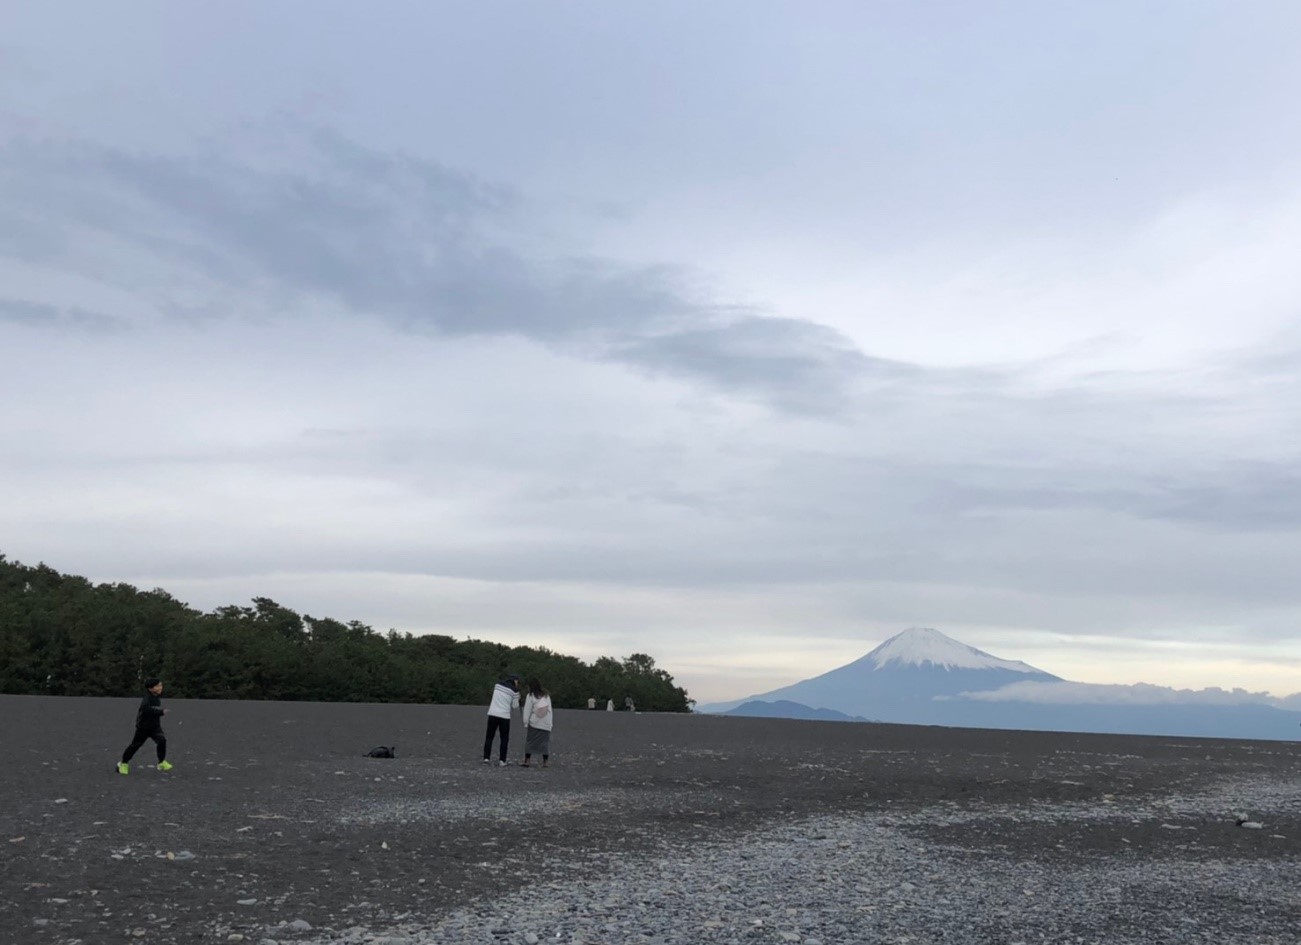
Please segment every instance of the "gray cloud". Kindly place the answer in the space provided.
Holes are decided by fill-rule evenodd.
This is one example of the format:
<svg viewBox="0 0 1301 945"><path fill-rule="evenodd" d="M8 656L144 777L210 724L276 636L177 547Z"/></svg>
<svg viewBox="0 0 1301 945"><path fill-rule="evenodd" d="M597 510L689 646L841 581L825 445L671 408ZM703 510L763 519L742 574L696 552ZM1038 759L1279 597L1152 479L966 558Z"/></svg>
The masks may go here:
<svg viewBox="0 0 1301 945"><path fill-rule="evenodd" d="M646 370L704 382L717 389L782 408L817 412L841 406L859 375L901 375L903 367L868 357L831 329L804 320L765 317L698 300L684 271L670 266L631 266L560 252L547 257L513 248L510 231L522 222L519 196L428 160L371 150L330 131L314 130L294 137L271 165L229 156L221 146L192 156L143 155L84 142L20 141L0 150L0 244L14 257L56 265L124 286L127 279L114 253L134 250L170 265L169 285L197 279L228 294L227 305L237 308L239 293L334 299L355 314L381 317L408 330L457 336L510 335ZM185 291L153 300L160 311L186 313Z"/></svg>
<svg viewBox="0 0 1301 945"><path fill-rule="evenodd" d="M105 331L110 330L123 330L130 326L126 321L112 316L87 310L76 306L63 307L17 299L0 298L0 321L39 327L66 327L71 329Z"/></svg>
<svg viewBox="0 0 1301 945"><path fill-rule="evenodd" d="M924 372L903 364L869 356L854 348L846 337L833 330L807 322L784 318L743 317L729 324L672 332L641 339L618 349L618 358L651 371L687 376L704 376L735 392L765 395L792 409L821 413L844 407L856 383L868 381L897 381L917 377Z"/></svg>
<svg viewBox="0 0 1301 945"><path fill-rule="evenodd" d="M1015 467L952 470L945 504L973 512L1027 512L1060 511L1103 512L1205 527L1210 534L1219 531L1290 531L1301 527L1301 475L1287 464L1245 463L1228 459L1211 469L1183 469L1173 465L1165 473L1121 472L1091 469L1067 485L1068 467L1045 475L1027 476ZM973 481L999 484L973 485Z"/></svg>
<svg viewBox="0 0 1301 945"><path fill-rule="evenodd" d="M1286 699L1276 699L1266 692L1254 692L1241 689L1225 690L1214 686L1198 690L1175 688L1143 683L1128 685L1064 682L1017 682L996 690L964 693L955 698L987 702L1013 701L1043 704L1080 705L1253 705L1268 704L1286 708Z"/></svg>

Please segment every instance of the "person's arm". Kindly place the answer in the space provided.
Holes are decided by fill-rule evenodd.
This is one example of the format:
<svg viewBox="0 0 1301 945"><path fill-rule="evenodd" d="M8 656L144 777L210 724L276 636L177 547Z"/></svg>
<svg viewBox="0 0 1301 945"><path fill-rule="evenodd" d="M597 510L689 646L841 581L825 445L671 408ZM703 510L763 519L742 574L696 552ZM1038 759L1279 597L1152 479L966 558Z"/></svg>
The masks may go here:
<svg viewBox="0 0 1301 945"><path fill-rule="evenodd" d="M143 701L142 710L143 714L147 716L160 717L165 714L165 711L156 697L146 696Z"/></svg>

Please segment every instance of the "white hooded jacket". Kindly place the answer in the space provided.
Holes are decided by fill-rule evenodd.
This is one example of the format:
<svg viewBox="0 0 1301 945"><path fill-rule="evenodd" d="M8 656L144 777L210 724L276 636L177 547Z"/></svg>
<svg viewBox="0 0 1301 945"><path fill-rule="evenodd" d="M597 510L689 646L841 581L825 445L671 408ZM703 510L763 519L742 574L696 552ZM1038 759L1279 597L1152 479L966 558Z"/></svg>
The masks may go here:
<svg viewBox="0 0 1301 945"><path fill-rule="evenodd" d="M536 698L530 693L526 698L523 710L523 716L526 727L550 731L552 730L553 718L552 704L550 696L546 695Z"/></svg>
<svg viewBox="0 0 1301 945"><path fill-rule="evenodd" d="M512 711L518 700L518 693L504 682L498 682L493 689L492 700L487 712L489 716L510 720Z"/></svg>

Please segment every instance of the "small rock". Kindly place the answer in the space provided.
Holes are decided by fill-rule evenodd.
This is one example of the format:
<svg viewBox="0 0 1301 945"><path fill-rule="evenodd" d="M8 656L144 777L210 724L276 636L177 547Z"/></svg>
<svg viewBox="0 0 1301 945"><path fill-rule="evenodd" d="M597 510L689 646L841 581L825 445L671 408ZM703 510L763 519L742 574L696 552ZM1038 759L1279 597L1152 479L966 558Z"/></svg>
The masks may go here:
<svg viewBox="0 0 1301 945"><path fill-rule="evenodd" d="M524 941L528 945L538 945L539 937L534 933L530 932L525 934Z"/></svg>
<svg viewBox="0 0 1301 945"><path fill-rule="evenodd" d="M58 798L54 800L54 804L64 804L68 803L68 798Z"/></svg>
<svg viewBox="0 0 1301 945"><path fill-rule="evenodd" d="M312 930L312 926L306 921L302 919L296 919L288 924L287 928L296 932L304 932Z"/></svg>
<svg viewBox="0 0 1301 945"><path fill-rule="evenodd" d="M237 900L237 904L247 906L255 905L257 902L257 898L249 898L245 899Z"/></svg>

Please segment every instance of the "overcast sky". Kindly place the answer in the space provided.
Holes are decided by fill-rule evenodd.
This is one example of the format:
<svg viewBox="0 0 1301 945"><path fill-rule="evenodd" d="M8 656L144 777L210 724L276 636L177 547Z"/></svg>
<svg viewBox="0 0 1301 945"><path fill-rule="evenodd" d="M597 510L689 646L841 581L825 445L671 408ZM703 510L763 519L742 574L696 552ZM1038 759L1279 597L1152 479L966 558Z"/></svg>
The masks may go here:
<svg viewBox="0 0 1301 945"><path fill-rule="evenodd" d="M584 657L648 652L701 702L746 696L834 668L914 624L1077 681L1301 691L1301 56L1301 5L1291 2L801 4L764 2L227 3L2 4L0 69L0 554L101 580L161 587L202 610L266 595L300 612L394 628L549 647Z"/></svg>

